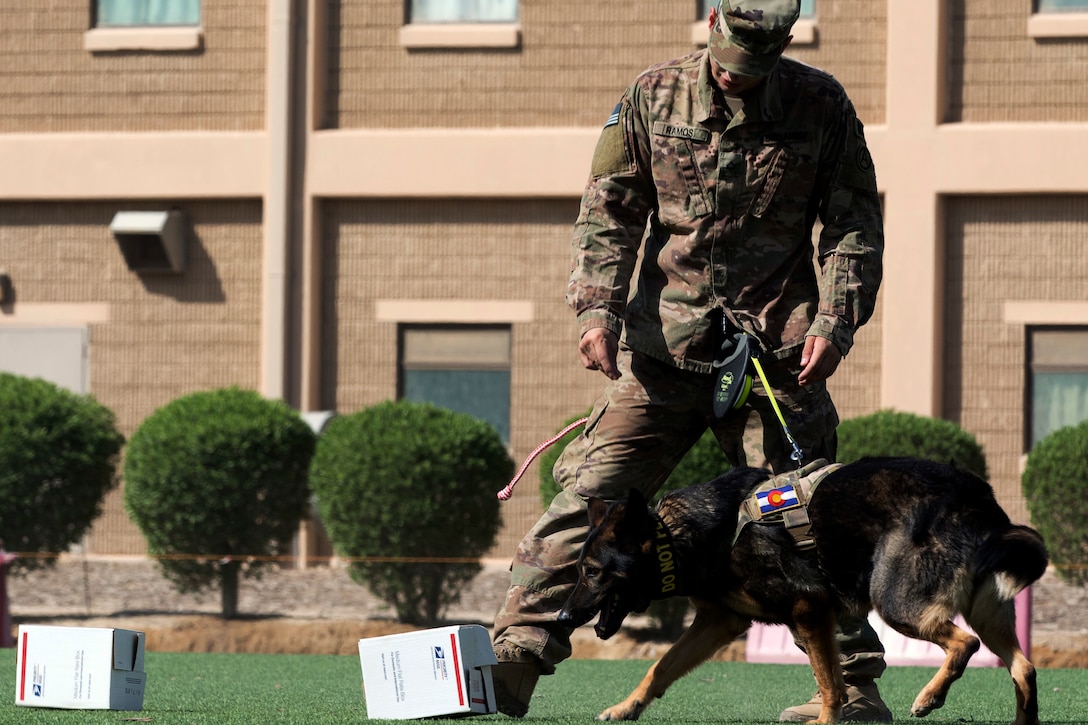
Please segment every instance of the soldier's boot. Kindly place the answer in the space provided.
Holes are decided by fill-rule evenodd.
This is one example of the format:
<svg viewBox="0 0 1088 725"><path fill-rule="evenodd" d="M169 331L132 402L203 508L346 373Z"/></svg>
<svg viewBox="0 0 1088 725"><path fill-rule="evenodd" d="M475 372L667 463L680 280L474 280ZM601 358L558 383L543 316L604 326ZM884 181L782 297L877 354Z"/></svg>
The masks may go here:
<svg viewBox="0 0 1088 725"><path fill-rule="evenodd" d="M842 711L842 721L847 722L889 723L893 721L892 713L880 697L875 681L871 678L851 678L846 681L846 694L847 698ZM819 691L808 702L788 708L780 713L779 722L807 722L816 719L820 713L822 701Z"/></svg>
<svg viewBox="0 0 1088 725"><path fill-rule="evenodd" d="M495 645L494 651L499 664L492 667L492 677L495 691L496 705L499 712L512 717L521 718L527 713L531 697L543 668L539 659L521 647L506 642Z"/></svg>

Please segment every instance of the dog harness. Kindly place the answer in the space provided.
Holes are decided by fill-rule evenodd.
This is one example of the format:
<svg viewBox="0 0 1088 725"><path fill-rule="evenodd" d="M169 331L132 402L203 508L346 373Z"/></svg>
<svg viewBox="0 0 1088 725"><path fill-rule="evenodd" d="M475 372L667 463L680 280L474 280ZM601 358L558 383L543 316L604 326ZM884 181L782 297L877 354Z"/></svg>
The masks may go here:
<svg viewBox="0 0 1088 725"><path fill-rule="evenodd" d="M734 546L744 527L753 522L765 524L781 524L792 534L799 549L806 550L815 547L815 540L810 533L811 523L808 513L808 504L819 483L830 473L842 467L842 464L830 464L824 459L819 459L798 470L777 475L757 487L741 504L738 516L738 522L733 539Z"/></svg>

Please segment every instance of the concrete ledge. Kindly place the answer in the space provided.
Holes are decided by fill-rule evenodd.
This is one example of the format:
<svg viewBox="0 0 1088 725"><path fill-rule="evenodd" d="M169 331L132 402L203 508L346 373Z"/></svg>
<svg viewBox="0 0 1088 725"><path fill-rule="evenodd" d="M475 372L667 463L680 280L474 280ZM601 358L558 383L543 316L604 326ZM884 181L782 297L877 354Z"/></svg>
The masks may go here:
<svg viewBox="0 0 1088 725"><path fill-rule="evenodd" d="M448 24L410 24L402 27L399 34L400 46L407 48L514 48L520 45L520 24L454 23Z"/></svg>
<svg viewBox="0 0 1088 725"><path fill-rule="evenodd" d="M93 52L103 52L129 50L164 51L185 51L201 49L204 30L200 27L168 27L140 26L138 27L103 27L90 29L84 33L84 49Z"/></svg>

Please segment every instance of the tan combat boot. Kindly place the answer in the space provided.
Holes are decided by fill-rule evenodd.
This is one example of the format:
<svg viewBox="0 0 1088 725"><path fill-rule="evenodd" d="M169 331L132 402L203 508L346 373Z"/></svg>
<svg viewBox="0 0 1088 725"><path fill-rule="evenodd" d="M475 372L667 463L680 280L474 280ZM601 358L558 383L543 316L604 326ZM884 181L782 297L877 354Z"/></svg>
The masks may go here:
<svg viewBox="0 0 1088 725"><path fill-rule="evenodd" d="M889 723L893 721L892 714L881 698L874 680L868 679L848 682L846 689L847 699L842 712L842 721L847 722ZM806 722L816 719L820 713L822 700L818 691L808 702L788 708L780 713L779 722Z"/></svg>
<svg viewBox="0 0 1088 725"><path fill-rule="evenodd" d="M495 645L495 652L498 664L492 667L492 675L495 691L496 705L499 712L512 717L521 718L527 713L531 697L542 670L540 661L528 651L506 642Z"/></svg>

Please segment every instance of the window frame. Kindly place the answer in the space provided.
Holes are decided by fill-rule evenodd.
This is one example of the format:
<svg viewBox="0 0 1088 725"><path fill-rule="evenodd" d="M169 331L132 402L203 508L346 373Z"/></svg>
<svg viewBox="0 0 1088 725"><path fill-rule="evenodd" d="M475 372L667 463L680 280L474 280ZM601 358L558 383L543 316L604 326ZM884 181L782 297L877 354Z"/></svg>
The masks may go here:
<svg viewBox="0 0 1088 725"><path fill-rule="evenodd" d="M1080 7L1041 9L1039 0L1034 0L1031 5L1031 11L1027 23L1027 36L1038 39L1075 38L1088 37L1088 2L1081 3Z"/></svg>
<svg viewBox="0 0 1088 725"><path fill-rule="evenodd" d="M89 28L84 34L84 50L93 53L123 51L182 52L200 50L203 45L203 0L200 4L200 16L196 24L101 25L97 22L100 0L91 0L89 11Z"/></svg>
<svg viewBox="0 0 1088 725"><path fill-rule="evenodd" d="M406 373L415 370L429 370L449 372L505 372L507 376L507 406L501 413L502 422L498 424L489 420L503 439L505 445L509 446L512 435L513 357L513 325L509 323L411 322L397 322L397 341L396 376L396 400L406 400ZM505 360L470 362L434 362L424 363L410 362L407 358L407 339L411 333L416 331L437 332L500 332L505 334L506 342Z"/></svg>
<svg viewBox="0 0 1088 725"><path fill-rule="evenodd" d="M1088 336L1088 324L1041 324L1026 324L1024 328L1024 404L1023 449L1025 454L1030 452L1034 447L1036 374L1042 372L1067 372L1088 375L1088 358L1082 364L1072 365L1056 365L1044 363L1036 363L1036 333L1077 333ZM1087 410L1084 420L1088 420Z"/></svg>
<svg viewBox="0 0 1088 725"><path fill-rule="evenodd" d="M813 0L813 14L802 14L791 29L793 39L790 46L813 46L817 43L818 35L818 28L816 6L817 0ZM696 19L691 28L691 43L696 46L705 46L709 39L709 29L707 25L707 16L710 7L716 6L716 2L710 0L707 10L703 11L704 0L696 0Z"/></svg>
<svg viewBox="0 0 1088 725"><path fill-rule="evenodd" d="M517 48L521 45L520 6L521 0L518 0L517 18L512 21L488 21L476 20L463 22L455 21L442 22L430 21L417 22L412 19L411 0L405 0L404 11L404 23L399 32L399 45L407 49L444 48Z"/></svg>

